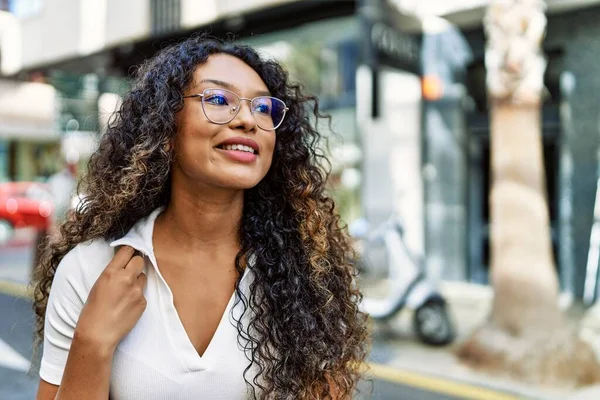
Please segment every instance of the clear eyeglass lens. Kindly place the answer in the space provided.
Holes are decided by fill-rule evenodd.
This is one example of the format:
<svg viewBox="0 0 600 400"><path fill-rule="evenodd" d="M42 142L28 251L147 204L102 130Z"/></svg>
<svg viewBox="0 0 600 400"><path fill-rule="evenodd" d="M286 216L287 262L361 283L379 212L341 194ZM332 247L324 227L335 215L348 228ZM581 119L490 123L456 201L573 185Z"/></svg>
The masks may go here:
<svg viewBox="0 0 600 400"><path fill-rule="evenodd" d="M281 123L285 115L285 104L279 99L267 96L264 96L255 98L252 104L252 108L254 116L257 122L257 125L263 129L269 130L276 129Z"/></svg>
<svg viewBox="0 0 600 400"><path fill-rule="evenodd" d="M240 106L240 99L235 93L222 89L206 89L203 93L202 101L205 114L208 119L215 123L226 123L232 120L239 110ZM253 99L251 105L251 110L257 124L261 129L270 130L276 129L282 122L285 115L285 104L282 100L268 96L261 96Z"/></svg>
<svg viewBox="0 0 600 400"><path fill-rule="evenodd" d="M208 89L203 92L203 96L202 98L204 111L206 114L207 118L216 123L225 123L229 122L239 109L240 105L240 100L238 96L230 91L217 89Z"/></svg>

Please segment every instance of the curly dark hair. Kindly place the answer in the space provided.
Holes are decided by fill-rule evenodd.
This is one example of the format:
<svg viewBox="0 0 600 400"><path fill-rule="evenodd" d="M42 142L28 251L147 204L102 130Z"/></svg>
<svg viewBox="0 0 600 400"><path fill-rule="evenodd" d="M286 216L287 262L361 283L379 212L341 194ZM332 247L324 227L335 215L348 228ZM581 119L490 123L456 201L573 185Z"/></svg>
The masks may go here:
<svg viewBox="0 0 600 400"><path fill-rule="evenodd" d="M320 148L321 136L311 124L310 111L319 119L318 99L303 94L300 86L289 82L287 72L275 61L263 59L250 47L199 35L168 47L138 68L135 82L109 125L88 165L88 172L79 185L79 191L86 194L84 204L60 226L60 235L45 246L34 276L34 308L36 315L36 340L38 347L44 335L44 320L51 284L59 261L77 244L97 238L111 240L122 236L139 220L157 208L168 204L170 193L170 173L174 150L169 146L177 132L176 115L183 107L183 92L192 83L194 70L213 54L223 53L238 57L257 72L273 95L283 100L290 109L278 132L271 169L258 185L245 191L244 207L240 230L241 250L236 258L236 267L240 275L235 285L236 305L241 305L250 322L245 327L241 317L237 320L238 340L245 348L250 365L245 371L244 378L254 398L299 399L328 399L332 390L341 398L350 398L362 373L368 345L367 317L357 308L362 296L355 284L356 273L350 261L353 255L345 227L341 224L332 199L326 195L327 172L324 153ZM246 296L239 288L242 273L250 257L256 260L252 266L255 278ZM248 376L252 366L256 368L257 376Z"/></svg>

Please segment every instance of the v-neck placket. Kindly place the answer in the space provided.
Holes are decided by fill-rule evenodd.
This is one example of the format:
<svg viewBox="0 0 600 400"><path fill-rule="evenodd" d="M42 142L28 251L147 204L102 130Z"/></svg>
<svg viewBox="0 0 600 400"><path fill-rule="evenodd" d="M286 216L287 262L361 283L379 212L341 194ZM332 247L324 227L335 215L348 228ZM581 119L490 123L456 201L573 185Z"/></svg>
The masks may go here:
<svg viewBox="0 0 600 400"><path fill-rule="evenodd" d="M160 271L154 252L152 240L155 220L163 209L158 209L148 216L147 224L141 232L137 230L129 233L123 238L114 241L109 245L113 247L127 245L141 252L144 256L145 260L151 264L153 271L158 276L157 285L158 299L159 303L158 307L166 333L174 349L175 354L190 372L209 370L215 362L215 354L219 353L216 348L219 343L219 336L230 323L229 319L236 295L235 290L229 300L217 327L209 343L202 356L198 353L185 328L175 306L173 293ZM239 285L244 282L250 268L246 267Z"/></svg>
<svg viewBox="0 0 600 400"><path fill-rule="evenodd" d="M166 323L165 327L171 339L172 344L176 350L175 352L183 362L190 372L204 370L210 367L209 358L209 351L221 326L221 320L211 340L202 357L199 355L187 333L175 306L173 293L161 273L153 252L146 256L153 266L154 270L159 278L160 294L159 298L161 314L164 318ZM224 312L227 313L229 308L229 304Z"/></svg>
<svg viewBox="0 0 600 400"><path fill-rule="evenodd" d="M173 345L177 348L177 353L185 364L190 372L194 371L210 369L214 364L215 360L215 354L219 354L216 348L220 342L219 338L230 322L229 318L235 298L235 290L230 298L215 331L202 356L198 352L194 346L181 320L174 303L174 297L171 290L166 281L161 274L156 260L152 252L148 257L153 265L154 269L159 277L162 289L160 300L163 303L161 308L165 313L166 320L168 325L167 330L171 336ZM246 274L246 270L242 278L242 282Z"/></svg>

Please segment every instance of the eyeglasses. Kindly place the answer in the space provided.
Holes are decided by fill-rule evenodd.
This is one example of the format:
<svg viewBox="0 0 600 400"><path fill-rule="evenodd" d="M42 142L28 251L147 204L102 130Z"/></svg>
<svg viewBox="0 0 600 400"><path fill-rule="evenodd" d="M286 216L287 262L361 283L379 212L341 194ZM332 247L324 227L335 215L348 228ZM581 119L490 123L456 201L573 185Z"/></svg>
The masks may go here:
<svg viewBox="0 0 600 400"><path fill-rule="evenodd" d="M206 89L200 94L195 94L182 97L189 98L201 97L202 101L202 108L205 115L208 120L216 124L227 124L235 118L241 109L241 100L249 101L251 113L255 119L257 126L264 130L276 130L282 123L288 109L283 101L277 98L268 96L259 96L251 99L247 98L242 98L235 93L225 89Z"/></svg>

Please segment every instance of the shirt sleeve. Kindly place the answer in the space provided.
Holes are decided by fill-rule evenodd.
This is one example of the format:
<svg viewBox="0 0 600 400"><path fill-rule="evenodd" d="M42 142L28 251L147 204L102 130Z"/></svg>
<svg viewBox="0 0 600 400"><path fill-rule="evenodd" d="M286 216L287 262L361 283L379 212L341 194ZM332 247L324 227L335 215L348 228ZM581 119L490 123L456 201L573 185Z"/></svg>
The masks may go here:
<svg viewBox="0 0 600 400"><path fill-rule="evenodd" d="M89 293L84 283L82 266L79 255L79 245L64 256L57 268L52 284L46 310L43 349L43 354L40 367L40 378L51 384L60 385L78 318Z"/></svg>

